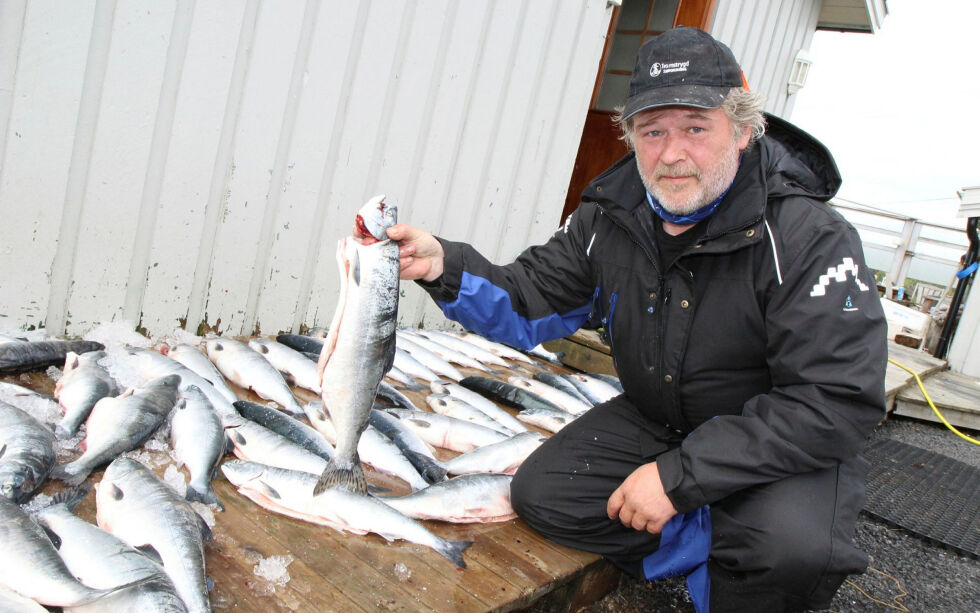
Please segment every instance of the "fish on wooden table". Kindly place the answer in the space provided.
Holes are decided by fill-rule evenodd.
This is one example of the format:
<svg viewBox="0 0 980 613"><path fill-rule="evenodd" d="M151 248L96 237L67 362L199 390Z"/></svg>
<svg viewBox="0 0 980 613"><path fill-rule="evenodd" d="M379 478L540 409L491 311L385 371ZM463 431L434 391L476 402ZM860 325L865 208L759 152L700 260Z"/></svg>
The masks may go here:
<svg viewBox="0 0 980 613"><path fill-rule="evenodd" d="M235 402L238 398L234 391L229 387L224 377L210 360L207 355L196 347L186 344L177 344L175 345L165 345L160 348L160 353L165 356L183 365L200 376L213 386L218 392L230 402Z"/></svg>
<svg viewBox="0 0 980 613"><path fill-rule="evenodd" d="M450 416L484 426L510 436L513 432L481 411L460 398L452 396L447 393L431 393L426 398L426 402L433 412Z"/></svg>
<svg viewBox="0 0 980 613"><path fill-rule="evenodd" d="M178 390L182 391L191 386L196 387L206 395L223 423L231 423L240 418L230 401L209 381L183 364L169 357L152 350L131 347L126 349L120 357L130 362L143 378L149 379L174 374L178 376L180 381Z"/></svg>
<svg viewBox="0 0 980 613"><path fill-rule="evenodd" d="M411 429L400 420L384 411L376 408L372 410L369 420L369 425L389 439L400 449L403 454L413 465L426 482L433 483L444 480L446 476L446 471L439 463L428 444Z"/></svg>
<svg viewBox="0 0 980 613"><path fill-rule="evenodd" d="M585 374L590 377L594 378L609 384L620 393L624 393L624 389L620 380L617 376L601 373L590 372Z"/></svg>
<svg viewBox="0 0 980 613"><path fill-rule="evenodd" d="M165 613L186 613L186 607L176 592L174 584L161 566L144 554L110 533L80 518L73 513L74 506L89 492L87 487L76 494L76 489L63 490L53 497L52 503L33 514L34 520L49 533L57 537L57 551L71 573L86 585L95 588L111 588L122 585L136 584L90 603L66 608L72 613L140 613L144 612Z"/></svg>
<svg viewBox="0 0 980 613"><path fill-rule="evenodd" d="M517 419L529 424L533 425L553 433L557 432L576 419L577 417L565 411L544 407L535 407L522 410L516 414Z"/></svg>
<svg viewBox="0 0 980 613"><path fill-rule="evenodd" d="M412 342L412 340L407 334L399 334L397 337L397 347L406 352L413 358L433 372L456 381L463 379L463 374L448 361L417 343Z"/></svg>
<svg viewBox="0 0 980 613"><path fill-rule="evenodd" d="M0 586L0 611L7 613L49 613L49 609L45 607L33 600L22 596L10 590ZM1 336L0 342L3 342Z"/></svg>
<svg viewBox="0 0 980 613"><path fill-rule="evenodd" d="M228 446L222 422L204 393L195 386L190 386L180 392L177 402L170 416L170 443L179 466L185 466L190 474L190 478L185 495L187 500L216 505L221 510L225 509L211 487L211 481L218 469L218 465Z"/></svg>
<svg viewBox="0 0 980 613"><path fill-rule="evenodd" d="M522 409L541 408L563 411L561 407L523 388L510 383L482 376L469 376L460 381L461 386L494 399L516 406Z"/></svg>
<svg viewBox="0 0 980 613"><path fill-rule="evenodd" d="M334 448L319 431L303 422L281 411L250 401L238 401L233 404L243 417L257 423L297 444L327 461L333 456Z"/></svg>
<svg viewBox="0 0 980 613"><path fill-rule="evenodd" d="M506 440L486 445L455 457L443 463L448 473L456 475L476 473L491 473L514 474L523 461L546 440L547 436L536 432L528 431L514 436Z"/></svg>
<svg viewBox="0 0 980 613"><path fill-rule="evenodd" d="M99 527L111 533L137 549L148 547L155 551L189 613L211 613L205 570L204 540L211 539L210 529L189 503L146 467L131 458L119 457L107 467L101 480L96 487L97 522Z"/></svg>
<svg viewBox="0 0 980 613"><path fill-rule="evenodd" d="M439 376L433 371L417 360L408 352L398 347L396 342L396 351L394 361L394 366L410 377L422 379L431 382L438 380Z"/></svg>
<svg viewBox="0 0 980 613"><path fill-rule="evenodd" d="M399 330L398 335L407 346L415 345L423 348L431 352L445 360L459 365L487 372L490 370L487 366L456 349L439 343L424 336L419 333L407 330Z"/></svg>
<svg viewBox="0 0 980 613"><path fill-rule="evenodd" d="M0 532L3 536L3 553L0 557L0 586L44 605L55 607L69 607L91 602L114 592L119 588L97 589L84 585L71 573L46 534L16 503L0 497Z"/></svg>
<svg viewBox="0 0 980 613"><path fill-rule="evenodd" d="M416 330L416 334L449 348L459 352L483 364L487 365L491 364L508 368L512 366L498 355L479 346L471 343L442 331L434 330L421 330Z"/></svg>
<svg viewBox="0 0 980 613"><path fill-rule="evenodd" d="M284 333L276 336L276 341L304 354L309 353L319 354L322 350L323 346L323 340L304 335Z"/></svg>
<svg viewBox="0 0 980 613"><path fill-rule="evenodd" d="M82 444L85 450L79 458L67 464L56 466L51 473L51 477L77 486L96 468L112 460L121 454L139 447L148 440L165 420L176 403L180 379L178 375L171 374L154 379L139 387L129 389L119 396L104 398L95 405L87 421L85 438Z"/></svg>
<svg viewBox="0 0 980 613"><path fill-rule="evenodd" d="M526 351L526 353L558 365L562 365L561 361L565 354L564 352L552 352L546 349L542 344L539 344L534 347Z"/></svg>
<svg viewBox="0 0 980 613"><path fill-rule="evenodd" d="M0 344L0 374L13 374L41 370L49 366L64 364L69 351L78 354L105 349L104 345L98 342L81 340L51 340L49 341L21 341L9 342Z"/></svg>
<svg viewBox="0 0 980 613"><path fill-rule="evenodd" d="M276 369L287 376L287 381L295 385L319 394L320 390L316 364L312 362L303 354L285 345L267 338L255 338L248 341L248 346L261 355Z"/></svg>
<svg viewBox="0 0 980 613"><path fill-rule="evenodd" d="M422 490L401 497L379 497L384 503L411 518L425 520L436 520L454 523L485 523L507 521L517 516L511 505L510 492L512 475L483 473L464 475L436 483Z"/></svg>
<svg viewBox="0 0 980 613"><path fill-rule="evenodd" d="M49 428L26 412L0 400L0 497L19 503L25 502L37 488L41 486L55 465L56 455L54 448L55 437Z"/></svg>
<svg viewBox="0 0 980 613"><path fill-rule="evenodd" d="M533 364L534 362L524 354L509 346L493 341L475 333L469 332L461 332L447 331L446 333L454 336L472 344L479 346L490 352L503 358L518 360L526 363Z"/></svg>
<svg viewBox="0 0 980 613"><path fill-rule="evenodd" d="M387 540L406 540L432 549L461 568L467 568L462 554L473 542L469 541L444 539L432 533L419 522L404 515L373 496L343 487L331 487L315 495L311 493L317 481L316 475L233 460L222 464L222 470L230 482L237 487L238 491L264 508L281 514L354 534L376 533Z"/></svg>
<svg viewBox="0 0 980 613"><path fill-rule="evenodd" d="M560 375L575 387L594 404L600 404L609 400L623 393L613 385L594 377L588 375L577 373L570 373Z"/></svg>
<svg viewBox="0 0 980 613"><path fill-rule="evenodd" d="M246 344L236 340L227 338L214 338L205 342L208 357L228 380L245 389L250 389L262 398L276 402L285 412L301 417L304 413L301 406L293 394L281 373L262 356Z"/></svg>
<svg viewBox="0 0 980 613"><path fill-rule="evenodd" d="M64 416L58 424L56 430L57 439L68 439L76 434L82 422L86 420L95 404L104 397L112 397L120 392L114 379L98 362L107 356L105 351L93 351L79 355L70 351L66 357L62 376L55 385L54 396L64 412Z"/></svg>
<svg viewBox="0 0 980 613"><path fill-rule="evenodd" d="M577 397L558 389L539 380L531 379L518 375L514 375L507 378L508 383L524 389L552 403L561 409L579 417L593 406L590 402L581 400Z"/></svg>
<svg viewBox="0 0 980 613"><path fill-rule="evenodd" d="M479 447L507 439L509 436L490 428L452 417L429 412L393 408L384 410L402 421L413 430L428 444L433 446L460 452L467 452Z"/></svg>
<svg viewBox="0 0 980 613"><path fill-rule="evenodd" d="M234 455L241 459L268 465L299 470L310 473L320 474L327 465L328 460L281 435L257 423L242 418L238 424L225 427L225 432L233 447Z"/></svg>
<svg viewBox="0 0 980 613"><path fill-rule="evenodd" d="M320 494L335 485L342 485L358 492L366 492L366 484L358 455L358 442L367 425L379 384L393 364L395 351L395 334L399 292L399 245L387 237L386 230L397 222L397 208L384 202L384 196L376 196L363 205L354 219L359 237L349 236L338 241L337 261L341 279L341 289L329 332L317 364L323 404L336 430L336 453L316 484L315 493ZM320 422L311 422L317 428Z"/></svg>
<svg viewBox="0 0 980 613"><path fill-rule="evenodd" d="M482 395L458 384L438 381L430 384L431 391L435 393L447 393L452 396L461 399L490 417L514 433L524 432L528 429L510 413Z"/></svg>
<svg viewBox="0 0 980 613"><path fill-rule="evenodd" d="M548 371L538 371L533 374L532 378L551 386L575 397L582 401L593 405L593 403L587 398L570 382L559 375Z"/></svg>

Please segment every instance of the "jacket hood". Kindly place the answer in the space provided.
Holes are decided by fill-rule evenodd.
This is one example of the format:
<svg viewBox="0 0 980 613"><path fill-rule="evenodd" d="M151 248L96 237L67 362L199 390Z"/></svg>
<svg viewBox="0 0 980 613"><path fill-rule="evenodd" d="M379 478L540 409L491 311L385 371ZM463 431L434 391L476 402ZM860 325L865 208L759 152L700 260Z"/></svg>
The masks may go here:
<svg viewBox="0 0 980 613"><path fill-rule="evenodd" d="M767 133L745 153L735 181L742 189L763 190L761 201L765 202L767 197L806 196L826 201L836 194L841 184L841 178L834 159L826 147L813 137L787 121L766 113ZM629 211L645 199L645 191L636 168L635 153L631 151L591 182L583 192L582 199L599 203L609 210L622 208Z"/></svg>

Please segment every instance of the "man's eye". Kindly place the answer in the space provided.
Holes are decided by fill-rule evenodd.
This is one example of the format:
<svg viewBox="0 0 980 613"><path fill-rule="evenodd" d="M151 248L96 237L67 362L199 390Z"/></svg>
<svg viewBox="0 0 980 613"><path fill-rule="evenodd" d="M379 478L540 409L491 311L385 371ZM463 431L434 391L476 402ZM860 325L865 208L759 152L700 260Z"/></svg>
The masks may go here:
<svg viewBox="0 0 980 613"><path fill-rule="evenodd" d="M661 135L662 133L661 131L657 130L650 130L646 132L648 136L656 137Z"/></svg>
<svg viewBox="0 0 980 613"><path fill-rule="evenodd" d="M689 132L697 134L698 133L704 132L704 128L696 126L689 128Z"/></svg>

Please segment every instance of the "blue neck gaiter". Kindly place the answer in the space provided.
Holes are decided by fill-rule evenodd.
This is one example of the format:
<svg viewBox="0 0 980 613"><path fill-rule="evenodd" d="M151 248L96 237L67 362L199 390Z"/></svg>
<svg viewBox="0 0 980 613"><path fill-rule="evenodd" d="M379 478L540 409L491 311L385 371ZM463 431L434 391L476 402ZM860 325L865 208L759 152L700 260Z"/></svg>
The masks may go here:
<svg viewBox="0 0 980 613"><path fill-rule="evenodd" d="M662 220L679 225L689 225L694 224L708 217L717 210L722 200L729 190L727 188L720 196L710 203L686 215L676 215L671 213L664 209L660 203L647 190L646 194L648 202L656 213Z"/></svg>

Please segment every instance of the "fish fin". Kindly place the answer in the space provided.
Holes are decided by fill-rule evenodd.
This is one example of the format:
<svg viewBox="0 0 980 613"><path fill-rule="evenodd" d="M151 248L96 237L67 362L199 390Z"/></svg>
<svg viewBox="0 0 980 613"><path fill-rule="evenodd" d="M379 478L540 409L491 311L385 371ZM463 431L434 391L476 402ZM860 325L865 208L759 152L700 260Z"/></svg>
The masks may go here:
<svg viewBox="0 0 980 613"><path fill-rule="evenodd" d="M431 424L423 419L419 418L409 418L407 421L414 423L416 426L420 427L427 428L431 427Z"/></svg>
<svg viewBox="0 0 980 613"><path fill-rule="evenodd" d="M45 525L35 522L45 534L47 536L54 548L56 550L60 551L62 540L60 536L54 531Z"/></svg>
<svg viewBox="0 0 980 613"><path fill-rule="evenodd" d="M210 527L204 519L200 515L195 512L195 516L197 520L199 529L203 540L206 541L212 541L214 538L213 533Z"/></svg>
<svg viewBox="0 0 980 613"><path fill-rule="evenodd" d="M313 491L314 497L333 487L339 486L357 493L367 493L367 485L362 466L358 460L349 468L343 468L337 467L335 463L332 461L328 463L315 486Z"/></svg>
<svg viewBox="0 0 980 613"><path fill-rule="evenodd" d="M280 375L282 376L286 383L292 386L296 386L296 380L294 375L288 372L283 370L279 370Z"/></svg>
<svg viewBox="0 0 980 613"><path fill-rule="evenodd" d="M150 544L145 544L135 547L136 549L161 566L163 566L163 562L162 557L156 548Z"/></svg>
<svg viewBox="0 0 980 613"><path fill-rule="evenodd" d="M59 504L64 504L69 511L73 511L87 495L91 488L89 484L83 484L77 487L67 488L56 493L52 497L49 506L53 506Z"/></svg>
<svg viewBox="0 0 980 613"><path fill-rule="evenodd" d="M223 505L216 495L213 490L209 489L201 491L189 486L185 495L185 499L192 502L199 502L210 505L216 505L219 511L223 511L225 510Z"/></svg>
<svg viewBox="0 0 980 613"><path fill-rule="evenodd" d="M260 491L266 496L272 499L277 500L281 499L281 495L271 486L265 482L260 480L258 483Z"/></svg>
<svg viewBox="0 0 980 613"><path fill-rule="evenodd" d="M0 448L0 458L2 458L6 452L7 448L7 444L3 442L3 444Z"/></svg>
<svg viewBox="0 0 980 613"><path fill-rule="evenodd" d="M458 568L466 569L466 563L462 556L463 552L473 544L473 541L459 540L444 540L436 550L441 555L453 562Z"/></svg>

